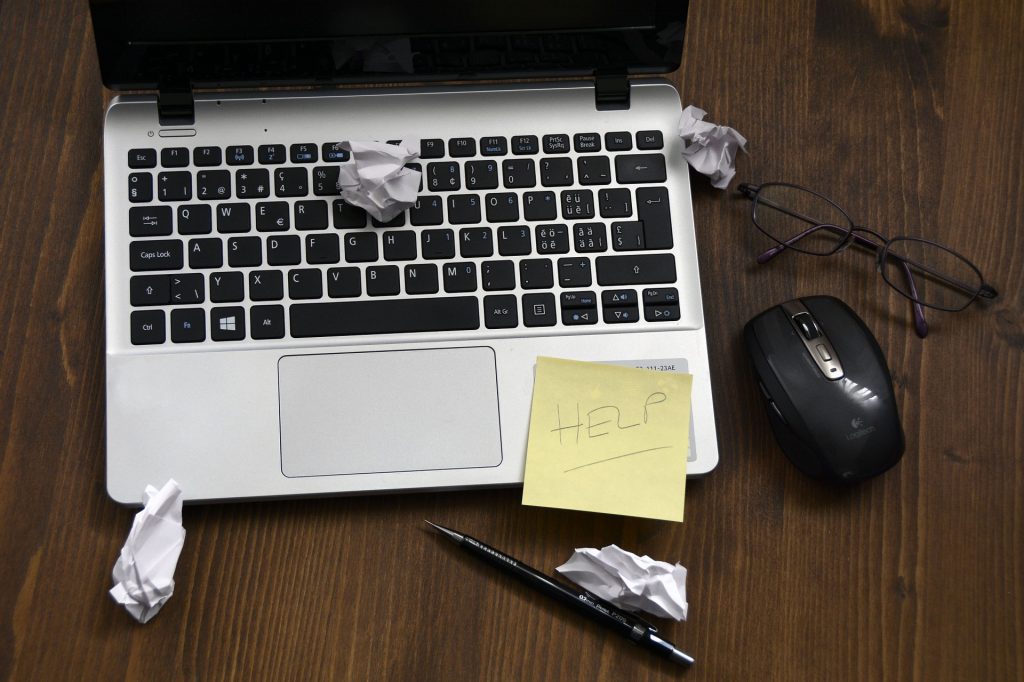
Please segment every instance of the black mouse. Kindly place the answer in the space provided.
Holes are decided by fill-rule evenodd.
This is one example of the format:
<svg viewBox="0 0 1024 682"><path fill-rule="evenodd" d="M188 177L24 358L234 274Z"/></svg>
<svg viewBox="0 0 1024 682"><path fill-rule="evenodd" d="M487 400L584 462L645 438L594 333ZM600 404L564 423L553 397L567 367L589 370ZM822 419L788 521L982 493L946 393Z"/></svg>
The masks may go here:
<svg viewBox="0 0 1024 682"><path fill-rule="evenodd" d="M904 452L904 439L887 363L877 341L862 320L844 302L829 296L815 296L792 300L769 309L751 320L744 328L745 343L767 403L771 425L782 450L801 472L818 479L852 482L881 474L897 463Z"/></svg>

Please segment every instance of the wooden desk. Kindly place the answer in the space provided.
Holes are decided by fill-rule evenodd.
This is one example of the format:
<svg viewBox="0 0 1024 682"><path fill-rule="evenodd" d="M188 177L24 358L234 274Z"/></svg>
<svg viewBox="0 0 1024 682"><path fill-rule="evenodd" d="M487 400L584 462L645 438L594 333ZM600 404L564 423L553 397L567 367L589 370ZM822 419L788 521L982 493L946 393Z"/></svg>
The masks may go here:
<svg viewBox="0 0 1024 682"><path fill-rule="evenodd" d="M698 660L688 680L1024 680L1024 310L1020 285L1024 264L1024 7L1018 2L899 3L693 2L682 69L673 75L685 102L698 104L748 136L750 154L739 160L739 180L799 182L828 193L866 224L883 231L926 236L968 253L1003 295L996 303L957 314L929 314L933 334L923 342L911 332L909 305L883 285L866 257L853 251L828 260L788 254L763 267L752 259L766 243L749 221L749 203L694 177L694 199L722 460L714 474L689 486L684 525L522 507L516 490L237 504L189 508L175 595L152 623L139 627L104 593L133 514L111 502L104 493L104 366L101 143L104 100L85 2L0 1L0 293L0 678L23 680L84 679L679 680L681 672L459 554L423 528L424 517L465 530L546 571L565 560L573 548L612 543L689 567L690 619L662 630ZM795 295L834 294L851 304L874 330L892 365L909 449L897 469L844 492L825 488L799 475L776 447L741 344L741 327L755 313Z"/></svg>

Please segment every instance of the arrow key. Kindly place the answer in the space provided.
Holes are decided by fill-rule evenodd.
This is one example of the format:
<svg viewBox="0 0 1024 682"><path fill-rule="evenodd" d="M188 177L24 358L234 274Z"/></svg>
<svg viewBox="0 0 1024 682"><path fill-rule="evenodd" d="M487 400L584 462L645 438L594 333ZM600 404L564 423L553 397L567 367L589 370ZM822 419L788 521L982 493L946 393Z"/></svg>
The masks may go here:
<svg viewBox="0 0 1024 682"><path fill-rule="evenodd" d="M649 322L675 321L680 319L680 312L679 305L666 305L659 304L655 305L644 305L644 311L645 319Z"/></svg>

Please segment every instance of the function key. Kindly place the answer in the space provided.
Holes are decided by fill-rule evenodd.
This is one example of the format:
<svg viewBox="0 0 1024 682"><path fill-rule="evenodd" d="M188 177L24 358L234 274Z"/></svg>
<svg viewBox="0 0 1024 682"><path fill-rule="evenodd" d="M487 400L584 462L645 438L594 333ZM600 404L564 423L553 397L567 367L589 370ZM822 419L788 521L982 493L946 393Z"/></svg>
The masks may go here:
<svg viewBox="0 0 1024 682"><path fill-rule="evenodd" d="M506 155L508 152L508 145L506 137L485 137L480 139L481 154L485 156L493 156Z"/></svg>
<svg viewBox="0 0 1024 682"><path fill-rule="evenodd" d="M450 156L455 157L467 157L476 155L476 141L472 138L451 138L448 143L448 151Z"/></svg>
<svg viewBox="0 0 1024 682"><path fill-rule="evenodd" d="M441 158L444 156L445 150L444 140L437 138L421 139L421 148L420 157L424 159Z"/></svg>
<svg viewBox="0 0 1024 682"><path fill-rule="evenodd" d="M322 160L325 162L343 162L348 160L351 154L346 150L342 149L339 142L334 142L332 143L324 143L322 146Z"/></svg>
<svg viewBox="0 0 1024 682"><path fill-rule="evenodd" d="M222 165L222 153L219 147L206 146L208 147L196 147L193 151L193 164L200 167L209 167Z"/></svg>
<svg viewBox="0 0 1024 682"><path fill-rule="evenodd" d="M597 133L579 133L574 136L574 145L576 152L580 153L597 152L601 151L601 136Z"/></svg>
<svg viewBox="0 0 1024 682"><path fill-rule="evenodd" d="M637 148L641 150L661 149L664 145L662 132L659 130L648 130L646 131L640 131L636 133Z"/></svg>
<svg viewBox="0 0 1024 682"><path fill-rule="evenodd" d="M128 152L128 166L133 169L140 168L153 168L156 164L156 150L151 148L144 149L133 149Z"/></svg>
<svg viewBox="0 0 1024 682"><path fill-rule="evenodd" d="M605 134L605 146L608 151L628 151L632 150L632 137L630 133L624 131L622 132L610 132Z"/></svg>
<svg viewBox="0 0 1024 682"><path fill-rule="evenodd" d="M318 160L317 147L314 143L299 143L290 145L290 156L292 163L313 163Z"/></svg>
<svg viewBox="0 0 1024 682"><path fill-rule="evenodd" d="M517 136L512 138L512 148L513 154L520 155L526 155L537 154L539 150L538 140L537 136Z"/></svg>
<svg viewBox="0 0 1024 682"><path fill-rule="evenodd" d="M189 165L189 150L184 147L174 147L170 148L165 148L161 150L160 157L161 165L170 168L185 167Z"/></svg>
<svg viewBox="0 0 1024 682"><path fill-rule="evenodd" d="M545 153L568 153L570 150L569 136L565 134L553 134L543 136L543 146Z"/></svg>
<svg viewBox="0 0 1024 682"><path fill-rule="evenodd" d="M258 148L258 155L259 163L269 165L285 163L285 157L286 151L284 145L278 144L272 144L268 145L260 145Z"/></svg>
<svg viewBox="0 0 1024 682"><path fill-rule="evenodd" d="M226 148L227 160L228 165L251 165L254 161L254 155L253 146L230 146Z"/></svg>

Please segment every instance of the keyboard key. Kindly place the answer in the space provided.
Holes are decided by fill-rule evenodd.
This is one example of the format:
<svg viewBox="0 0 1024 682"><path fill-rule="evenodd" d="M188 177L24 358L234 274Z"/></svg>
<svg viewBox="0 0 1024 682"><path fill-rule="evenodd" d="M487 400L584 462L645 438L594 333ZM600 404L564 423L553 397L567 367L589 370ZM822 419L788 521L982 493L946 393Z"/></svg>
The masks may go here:
<svg viewBox="0 0 1024 682"><path fill-rule="evenodd" d="M161 344L166 340L165 323L165 317L163 311L159 310L133 311L130 317L130 336L132 345L140 345Z"/></svg>
<svg viewBox="0 0 1024 682"><path fill-rule="evenodd" d="M666 168L664 155L660 154L629 154L615 156L616 176L617 181L622 184L649 183L660 183L666 180Z"/></svg>
<svg viewBox="0 0 1024 682"><path fill-rule="evenodd" d="M359 268L355 267L328 268L327 274L328 296L332 298L358 297L362 294L361 281L361 273Z"/></svg>
<svg viewBox="0 0 1024 682"><path fill-rule="evenodd" d="M616 188L614 189L603 189L598 191L598 203L601 216L605 218L619 218L632 216L632 198L630 190L625 188Z"/></svg>
<svg viewBox="0 0 1024 682"><path fill-rule="evenodd" d="M481 212L479 196L474 194L467 194L465 195L449 195L447 199L448 217L449 224L458 224L481 223Z"/></svg>
<svg viewBox="0 0 1024 682"><path fill-rule="evenodd" d="M454 234L452 230L448 229L429 229L421 231L421 251L423 259L449 259L454 258L455 254Z"/></svg>
<svg viewBox="0 0 1024 682"><path fill-rule="evenodd" d="M591 290L581 292L565 292L561 294L562 323L568 326L596 324L598 320L596 295Z"/></svg>
<svg viewBox="0 0 1024 682"><path fill-rule="evenodd" d="M553 154L554 153L568 153L570 150L570 145L569 136L565 134L552 134L543 136L543 149L545 153Z"/></svg>
<svg viewBox="0 0 1024 682"><path fill-rule="evenodd" d="M465 162L466 189L475 189L479 190L490 189L494 189L498 187L498 166L496 161L486 160L488 161L469 161Z"/></svg>
<svg viewBox="0 0 1024 682"><path fill-rule="evenodd" d="M602 292L602 303L605 308L616 307L638 306L638 299L636 291L632 289L620 289L618 290L606 290Z"/></svg>
<svg viewBox="0 0 1024 682"><path fill-rule="evenodd" d="M262 232L271 231L284 231L290 229L290 222L289 203L282 201L274 202L260 202L256 204L256 226L257 230Z"/></svg>
<svg viewBox="0 0 1024 682"><path fill-rule="evenodd" d="M375 232L365 232L347 234L344 239L345 243L345 260L350 263L375 262L379 259L379 253L377 235Z"/></svg>
<svg viewBox="0 0 1024 682"><path fill-rule="evenodd" d="M196 176L197 198L204 200L222 200L231 197L231 173L227 170L218 170L216 171L199 171Z"/></svg>
<svg viewBox="0 0 1024 682"><path fill-rule="evenodd" d="M284 307L280 305L255 305L250 308L250 323L251 335L253 339L279 339L285 336Z"/></svg>
<svg viewBox="0 0 1024 682"><path fill-rule="evenodd" d="M332 264L340 262L340 247L338 235L334 234L325 234L323 235L307 235L305 240L306 248L306 262L310 264Z"/></svg>
<svg viewBox="0 0 1024 682"><path fill-rule="evenodd" d="M371 217L371 224L375 227L384 227L388 228L405 226L406 223L405 212L400 213L390 220L386 222L382 222L375 217Z"/></svg>
<svg viewBox="0 0 1024 682"><path fill-rule="evenodd" d="M483 289L487 291L506 290L510 290L515 288L515 267L512 262L505 260L498 261L486 261L481 264L481 284Z"/></svg>
<svg viewBox="0 0 1024 682"><path fill-rule="evenodd" d="M235 174L236 196L240 198L265 198L269 196L270 192L270 175L268 169L256 168L236 170Z"/></svg>
<svg viewBox="0 0 1024 682"><path fill-rule="evenodd" d="M461 181L459 164L454 162L435 162L427 164L427 186L433 191L455 191L461 189Z"/></svg>
<svg viewBox="0 0 1024 682"><path fill-rule="evenodd" d="M448 141L448 154L452 157L470 157L476 155L476 141L472 138L466 138L453 138Z"/></svg>
<svg viewBox="0 0 1024 682"><path fill-rule="evenodd" d="M406 293L412 295L433 294L438 293L439 289L437 264L426 264L406 265L404 269L404 275L405 289Z"/></svg>
<svg viewBox="0 0 1024 682"><path fill-rule="evenodd" d="M531 159L509 159L502 162L502 174L505 188L528 188L536 186L536 177L535 162Z"/></svg>
<svg viewBox="0 0 1024 682"><path fill-rule="evenodd" d="M481 154L485 156L502 156L508 154L508 143L506 137L482 137L479 142Z"/></svg>
<svg viewBox="0 0 1024 682"><path fill-rule="evenodd" d="M524 216L527 221L533 221L552 220L557 219L557 206L554 192L548 191L540 191L536 192L527 192L523 194L524 208Z"/></svg>
<svg viewBox="0 0 1024 682"><path fill-rule="evenodd" d="M320 269L295 269L289 270L287 275L289 296L292 300L313 299L321 298L323 294L322 274Z"/></svg>
<svg viewBox="0 0 1024 682"><path fill-rule="evenodd" d="M675 321L680 319L680 310L679 305L644 305L644 315L646 321L653 322L658 322Z"/></svg>
<svg viewBox="0 0 1024 682"><path fill-rule="evenodd" d="M227 245L228 259L228 263L230 267L257 267L262 265L262 252L263 248L262 241L259 237L236 237L228 239Z"/></svg>
<svg viewBox="0 0 1024 682"><path fill-rule="evenodd" d="M136 169L152 168L156 166L156 150L151 148L146 148L142 149L131 149L128 153L128 164L129 168Z"/></svg>
<svg viewBox="0 0 1024 682"><path fill-rule="evenodd" d="M298 265L301 261L301 243L300 238L296 235L284 235L280 236L268 237L266 241L267 257L267 264L272 266L287 265Z"/></svg>
<svg viewBox="0 0 1024 682"><path fill-rule="evenodd" d="M167 206L150 206L146 207L130 207L129 212L129 232L132 237L166 236L172 234L173 229L171 208Z"/></svg>
<svg viewBox="0 0 1024 682"><path fill-rule="evenodd" d="M417 237L415 232L407 230L389 231L382 236L383 246L383 252L385 260L394 261L415 260L417 253Z"/></svg>
<svg viewBox="0 0 1024 682"><path fill-rule="evenodd" d="M566 190L561 192L561 206L562 218L568 220L583 220L593 218L595 214L593 191L589 190Z"/></svg>
<svg viewBox="0 0 1024 682"><path fill-rule="evenodd" d="M292 335L297 338L331 336L465 330L478 329L480 325L479 304L475 296L451 296L447 297L398 299L389 300L309 303L291 305L289 311Z"/></svg>
<svg viewBox="0 0 1024 682"><path fill-rule="evenodd" d="M315 163L318 159L318 149L316 144L310 143L299 143L290 145L290 159L292 163Z"/></svg>
<svg viewBox="0 0 1024 682"><path fill-rule="evenodd" d="M172 148L165 148L161 150L160 157L161 166L169 168L174 168L187 167L189 164L189 150L184 147L174 147Z"/></svg>
<svg viewBox="0 0 1024 682"><path fill-rule="evenodd" d="M367 224L367 214L362 208L349 204L343 200L335 200L332 205L333 227L338 229L364 228Z"/></svg>
<svg viewBox="0 0 1024 682"><path fill-rule="evenodd" d="M131 271L180 270L183 266L183 255L182 244L181 240L160 240L134 241L129 244L129 263Z"/></svg>
<svg viewBox="0 0 1024 682"><path fill-rule="evenodd" d="M581 253L603 252L607 250L605 224L597 222L576 223L573 228L573 236L576 252Z"/></svg>
<svg viewBox="0 0 1024 682"><path fill-rule="evenodd" d="M220 307L210 309L210 320L211 338L215 341L243 340L245 336L245 312L243 307Z"/></svg>
<svg viewBox="0 0 1024 682"><path fill-rule="evenodd" d="M201 147L196 147L193 151L193 164L198 167L210 167L222 165L222 153L220 147L206 146Z"/></svg>
<svg viewBox="0 0 1024 682"><path fill-rule="evenodd" d="M611 223L611 236L613 249L616 251L633 251L646 249L645 245L643 223L639 221L622 221Z"/></svg>
<svg viewBox="0 0 1024 682"><path fill-rule="evenodd" d="M515 295L505 294L507 295L488 295L483 298L484 322L487 329L501 329L514 328L518 326L518 303Z"/></svg>
<svg viewBox="0 0 1024 682"><path fill-rule="evenodd" d="M647 284L664 284L676 282L675 260L671 254L645 254L638 255L601 256L596 259L598 285L605 286Z"/></svg>
<svg viewBox="0 0 1024 682"><path fill-rule="evenodd" d="M459 231L459 237L460 253L462 258L485 257L489 257L493 255L493 242L491 229L487 227L479 227L475 228L464 228Z"/></svg>
<svg viewBox="0 0 1024 682"><path fill-rule="evenodd" d="M308 195L308 175L305 168L282 168L274 171L275 194L279 197L296 197Z"/></svg>
<svg viewBox="0 0 1024 682"><path fill-rule="evenodd" d="M177 210L178 230L179 234L185 235L202 234L209 234L212 230L212 215L211 206L204 204L195 204L191 205L180 205Z"/></svg>
<svg viewBox="0 0 1024 682"><path fill-rule="evenodd" d="M188 171L171 171L159 173L157 177L157 186L158 198L162 201L189 201L192 197L192 174Z"/></svg>
<svg viewBox="0 0 1024 682"><path fill-rule="evenodd" d="M170 276L171 289L170 290L172 304L190 304L203 303L205 299L205 286L203 274L198 273L190 273L186 274L178 274Z"/></svg>
<svg viewBox="0 0 1024 682"><path fill-rule="evenodd" d="M206 328L205 311L201 308L189 308L187 309L175 309L170 312L170 329L172 343L190 343L206 341Z"/></svg>
<svg viewBox="0 0 1024 682"><path fill-rule="evenodd" d="M344 162L349 160L350 156L350 152L340 148L340 143L336 142L323 144L321 149L323 162Z"/></svg>
<svg viewBox="0 0 1024 682"><path fill-rule="evenodd" d="M381 266L371 266L366 268L366 293L370 296L383 296L398 295L400 288L400 274L398 266L388 265Z"/></svg>
<svg viewBox="0 0 1024 682"><path fill-rule="evenodd" d="M539 153L539 145L537 136L517 136L512 138L512 148L513 154L520 155L530 155Z"/></svg>
<svg viewBox="0 0 1024 682"><path fill-rule="evenodd" d="M569 252L569 239L567 226L563 224L536 225L536 249L538 254L560 254Z"/></svg>
<svg viewBox="0 0 1024 682"><path fill-rule="evenodd" d="M437 138L431 138L429 139L422 139L420 143L421 146L420 157L424 159L442 158L445 153L445 149L444 140Z"/></svg>
<svg viewBox="0 0 1024 682"><path fill-rule="evenodd" d="M443 221L443 200L437 196L423 196L421 195L409 210L409 215L411 224L417 226L440 225Z"/></svg>
<svg viewBox="0 0 1024 682"><path fill-rule="evenodd" d="M628 151L632 150L632 135L628 132L610 132L605 134L604 138L605 142L605 146L608 151Z"/></svg>
<svg viewBox="0 0 1024 682"><path fill-rule="evenodd" d="M670 249L673 245L672 225L668 191L666 187L644 187L636 189L637 216L643 225L646 249Z"/></svg>
<svg viewBox="0 0 1024 682"><path fill-rule="evenodd" d="M593 156L591 157L579 157L577 160L577 166L579 181L581 185L605 185L611 182L610 162L608 157L604 156Z"/></svg>
<svg viewBox="0 0 1024 682"><path fill-rule="evenodd" d="M227 165L250 165L254 163L254 151L252 146L244 145L238 146L230 146L226 148Z"/></svg>
<svg viewBox="0 0 1024 682"><path fill-rule="evenodd" d="M294 205L294 210L295 226L297 230L303 230L326 229L328 226L328 205L326 201L320 200L312 200L308 201L297 201Z"/></svg>
<svg viewBox="0 0 1024 682"><path fill-rule="evenodd" d="M338 183L340 171L340 167L336 166L319 166L314 169L313 176L313 191L316 196L334 196L339 195L341 191L338 187Z"/></svg>
<svg viewBox="0 0 1024 682"><path fill-rule="evenodd" d="M515 256L528 255L532 253L531 230L526 226L507 226L498 228L498 244L499 254L503 256Z"/></svg>
<svg viewBox="0 0 1024 682"><path fill-rule="evenodd" d="M251 300L256 301L279 300L283 298L283 273L279 270L264 270L262 271L251 271L248 276L249 284L249 296Z"/></svg>
<svg viewBox="0 0 1024 682"><path fill-rule="evenodd" d="M477 288L476 267L475 263L469 262L463 262L459 263L448 263L443 265L444 283L444 288L447 293L462 293L475 291Z"/></svg>
<svg viewBox="0 0 1024 682"><path fill-rule="evenodd" d="M547 187L556 186L565 186L572 185L574 181L573 177L572 160L568 158L544 158L540 163L542 184Z"/></svg>
<svg viewBox="0 0 1024 682"><path fill-rule="evenodd" d="M584 287L588 287L592 285L591 263L589 259L584 257L558 258L557 265L558 279L561 287L565 288Z"/></svg>
<svg viewBox="0 0 1024 682"><path fill-rule="evenodd" d="M215 211L217 220L217 230L221 233L242 233L251 231L251 214L250 205L246 203L232 203L230 204L218 204Z"/></svg>
<svg viewBox="0 0 1024 682"><path fill-rule="evenodd" d="M143 172L129 174L128 185L129 198L131 202L135 203L148 202L153 200L153 182L151 173Z"/></svg>
<svg viewBox="0 0 1024 682"><path fill-rule="evenodd" d="M642 150L649 150L660 149L664 146L663 137L663 133L659 130L637 131L636 138L637 149Z"/></svg>
<svg viewBox="0 0 1024 682"><path fill-rule="evenodd" d="M555 295L549 293L529 293L522 296L523 322L527 327L534 327L555 326L557 319Z"/></svg>
<svg viewBox="0 0 1024 682"><path fill-rule="evenodd" d="M130 281L130 301L132 306L144 306L163 305L170 302L170 283L168 275L151 275L149 276L131 276Z"/></svg>
<svg viewBox="0 0 1024 682"><path fill-rule="evenodd" d="M609 324L626 323L631 323L639 321L639 308L635 305L630 306L608 307L603 307L603 318L605 322Z"/></svg>
<svg viewBox="0 0 1024 682"><path fill-rule="evenodd" d="M487 221L491 223L512 222L519 220L519 203L518 195L509 191L508 193L490 193L485 196L485 201Z"/></svg>
<svg viewBox="0 0 1024 682"><path fill-rule="evenodd" d="M519 262L520 280L521 287L524 289L541 289L552 288L554 283L552 265L550 259L524 259Z"/></svg>
<svg viewBox="0 0 1024 682"><path fill-rule="evenodd" d="M650 305L679 305L679 299L678 290L673 287L665 287L661 288L648 288L643 290L643 301L645 306Z"/></svg>
<svg viewBox="0 0 1024 682"><path fill-rule="evenodd" d="M269 145L260 145L258 148L258 158L260 164L269 165L283 164L286 160L286 151L284 145L278 144L271 144Z"/></svg>
<svg viewBox="0 0 1024 682"><path fill-rule="evenodd" d="M576 152L581 153L600 152L602 148L601 145L601 136L597 133L579 133L574 135L574 147Z"/></svg>
<svg viewBox="0 0 1024 682"><path fill-rule="evenodd" d="M209 284L210 300L215 303L228 302L238 302L243 300L244 296L244 278L242 272L225 272L211 273L209 277Z"/></svg>

